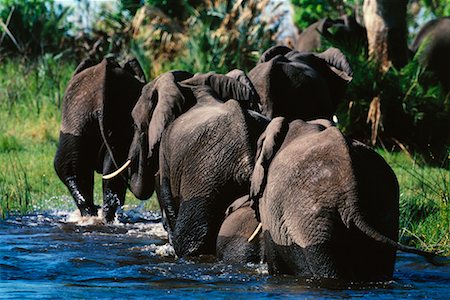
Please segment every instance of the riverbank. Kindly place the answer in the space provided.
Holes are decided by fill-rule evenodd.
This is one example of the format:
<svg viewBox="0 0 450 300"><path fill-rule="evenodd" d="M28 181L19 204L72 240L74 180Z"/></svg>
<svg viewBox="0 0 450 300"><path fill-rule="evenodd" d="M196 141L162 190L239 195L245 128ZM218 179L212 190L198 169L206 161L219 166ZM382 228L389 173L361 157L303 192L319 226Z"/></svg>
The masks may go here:
<svg viewBox="0 0 450 300"><path fill-rule="evenodd" d="M59 131L61 103L65 87L75 67L75 63L63 61L60 57L46 56L35 62L12 60L3 62L0 67L0 131L0 216L5 217L11 212L26 213L32 211L43 211L55 209L75 210L75 206L66 188L57 177L53 168L53 158L57 147ZM450 255L450 173L447 162L443 169L419 164L420 160L403 153L391 153L380 149L379 151L395 171L400 184L400 238L403 243L429 250L440 251L446 255ZM101 203L101 176L96 174L95 197L97 203ZM157 201L153 198L144 205L147 210L158 210ZM141 202L136 199L128 191L126 204L137 205Z"/></svg>

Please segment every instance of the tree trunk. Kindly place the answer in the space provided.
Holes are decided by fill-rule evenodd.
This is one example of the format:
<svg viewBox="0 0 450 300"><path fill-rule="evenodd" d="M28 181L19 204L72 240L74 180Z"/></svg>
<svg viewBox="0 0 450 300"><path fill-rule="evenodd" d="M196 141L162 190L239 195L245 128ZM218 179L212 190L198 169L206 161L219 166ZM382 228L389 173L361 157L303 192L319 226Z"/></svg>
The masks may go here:
<svg viewBox="0 0 450 300"><path fill-rule="evenodd" d="M380 63L381 69L385 71L392 65L398 68L403 67L407 62L408 56L407 39L406 14L407 0L364 0L363 13L364 21L367 31L369 51L369 57L374 60Z"/></svg>

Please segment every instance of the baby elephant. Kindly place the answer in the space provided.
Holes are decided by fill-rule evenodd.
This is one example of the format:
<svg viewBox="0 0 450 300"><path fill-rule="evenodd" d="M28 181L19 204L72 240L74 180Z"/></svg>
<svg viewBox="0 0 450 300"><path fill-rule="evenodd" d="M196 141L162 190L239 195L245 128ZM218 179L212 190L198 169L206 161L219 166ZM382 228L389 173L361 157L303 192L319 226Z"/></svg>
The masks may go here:
<svg viewBox="0 0 450 300"><path fill-rule="evenodd" d="M252 176L250 196L262 225L264 239L265 257L271 274L291 274L300 276L364 281L387 280L392 277L397 249L428 256L432 254L398 244L399 190L397 179L392 170L382 157L361 143L346 139L336 127L326 120L318 120L307 122L296 120L289 123L283 118L279 117L272 120L266 130L260 137L258 143L257 158Z"/></svg>
<svg viewBox="0 0 450 300"><path fill-rule="evenodd" d="M216 257L226 263L259 263L262 259L263 239L259 229L259 223L255 217L255 213L250 204L249 196L247 195L234 201L227 209L225 219L220 229L217 240Z"/></svg>

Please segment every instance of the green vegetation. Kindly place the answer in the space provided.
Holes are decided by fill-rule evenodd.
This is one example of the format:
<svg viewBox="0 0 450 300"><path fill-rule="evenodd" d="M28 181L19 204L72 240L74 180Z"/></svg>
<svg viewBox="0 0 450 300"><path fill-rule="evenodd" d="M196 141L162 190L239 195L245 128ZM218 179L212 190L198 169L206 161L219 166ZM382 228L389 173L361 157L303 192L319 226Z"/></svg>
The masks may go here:
<svg viewBox="0 0 450 300"><path fill-rule="evenodd" d="M421 158L436 165L440 165L450 149L450 133L448 129L448 124L450 117L450 94L446 95L432 74L421 66L419 62L420 52L406 66L399 70L391 68L384 74L380 72L377 65L367 60L363 52L357 56L345 53L354 71L353 79L347 90L345 99L340 105L337 113L340 127L346 134L365 141L372 141L373 144L382 145L390 149L406 149L411 152L423 153ZM375 101L379 101L380 106L370 115L371 107Z"/></svg>
<svg viewBox="0 0 450 300"><path fill-rule="evenodd" d="M30 0L26 1L18 0L0 0L0 32L6 34L8 38L0 37L1 51L10 54L14 54L29 55L33 56L50 52L54 53L67 46L71 39L67 33L72 27L66 18L70 11L68 7L57 5L53 1L43 0Z"/></svg>
<svg viewBox="0 0 450 300"><path fill-rule="evenodd" d="M449 157L441 168L433 167L422 165L420 157L415 158L401 152L394 152L380 151L380 152L393 169L397 176L400 187L400 241L405 244L408 244L428 250L441 251L446 255L450 255L450 168Z"/></svg>

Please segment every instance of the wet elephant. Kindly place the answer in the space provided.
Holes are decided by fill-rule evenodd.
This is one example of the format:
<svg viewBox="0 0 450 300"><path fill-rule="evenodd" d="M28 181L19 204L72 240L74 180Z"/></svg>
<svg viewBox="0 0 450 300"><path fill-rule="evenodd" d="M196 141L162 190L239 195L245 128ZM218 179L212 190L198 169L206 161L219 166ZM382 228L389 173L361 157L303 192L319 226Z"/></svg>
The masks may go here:
<svg viewBox="0 0 450 300"><path fill-rule="evenodd" d="M193 75L182 71L166 73L145 87L139 100L132 112L135 125L134 139L130 147L128 169L131 190L139 199L149 197L156 188L166 230L178 256L187 256L203 254L214 254L216 238L226 207L237 197L246 193L249 185L249 177L253 168L254 144L268 122L266 117L246 110L256 102L256 96L243 72L235 70L226 75L210 73Z"/></svg>
<svg viewBox="0 0 450 300"><path fill-rule="evenodd" d="M259 106L261 113L270 118L281 116L291 119L298 119L309 120L319 118L331 119L336 110L338 104L343 97L348 84L352 78L352 70L344 55L337 48L331 48L321 53L299 52L284 46L275 46L264 52L258 64L247 74L259 96Z"/></svg>
<svg viewBox="0 0 450 300"><path fill-rule="evenodd" d="M232 203L226 210L225 219L221 226L217 239L216 250L216 255L218 259L226 263L260 263L263 258L263 248L264 250L262 235L258 227L259 223L255 216L255 212L251 207L251 202L247 194Z"/></svg>
<svg viewBox="0 0 450 300"><path fill-rule="evenodd" d="M321 49L323 45L323 40L329 41L333 46L356 55L362 53L367 53L367 45L368 45L366 29L358 23L354 16L345 15L337 19L325 18L314 23L307 27L304 31L299 34L294 48L299 51L306 52L316 51Z"/></svg>
<svg viewBox="0 0 450 300"><path fill-rule="evenodd" d="M309 122L298 120L289 122L284 118L280 117L272 120L258 142L258 153L252 178L250 194L257 217L261 221L264 239L264 255L271 274L290 274L307 277L330 278L361 281L390 280L392 277L397 249L415 253L430 257L432 254L398 244L399 192L398 182L393 171L380 155L361 143L346 139L336 127L326 120L316 120Z"/></svg>
<svg viewBox="0 0 450 300"><path fill-rule="evenodd" d="M93 193L94 181L94 171L101 173L109 173L125 162L133 133L131 112L139 96L145 80L142 70L136 60L128 61L122 68L112 57L95 64L89 60L83 61L76 70L66 89L62 107L62 118L58 148L54 160L54 166L57 174L69 190L82 216L97 216L98 206L94 205ZM119 206L123 205L127 183L127 178L122 176L111 181L103 180L103 213L107 221L112 221Z"/></svg>
<svg viewBox="0 0 450 300"><path fill-rule="evenodd" d="M425 24L421 29L415 38L410 48L413 53L417 53L423 45L423 53L420 53L420 60L428 69L435 73L446 93L450 92L450 17L445 17L433 20Z"/></svg>

